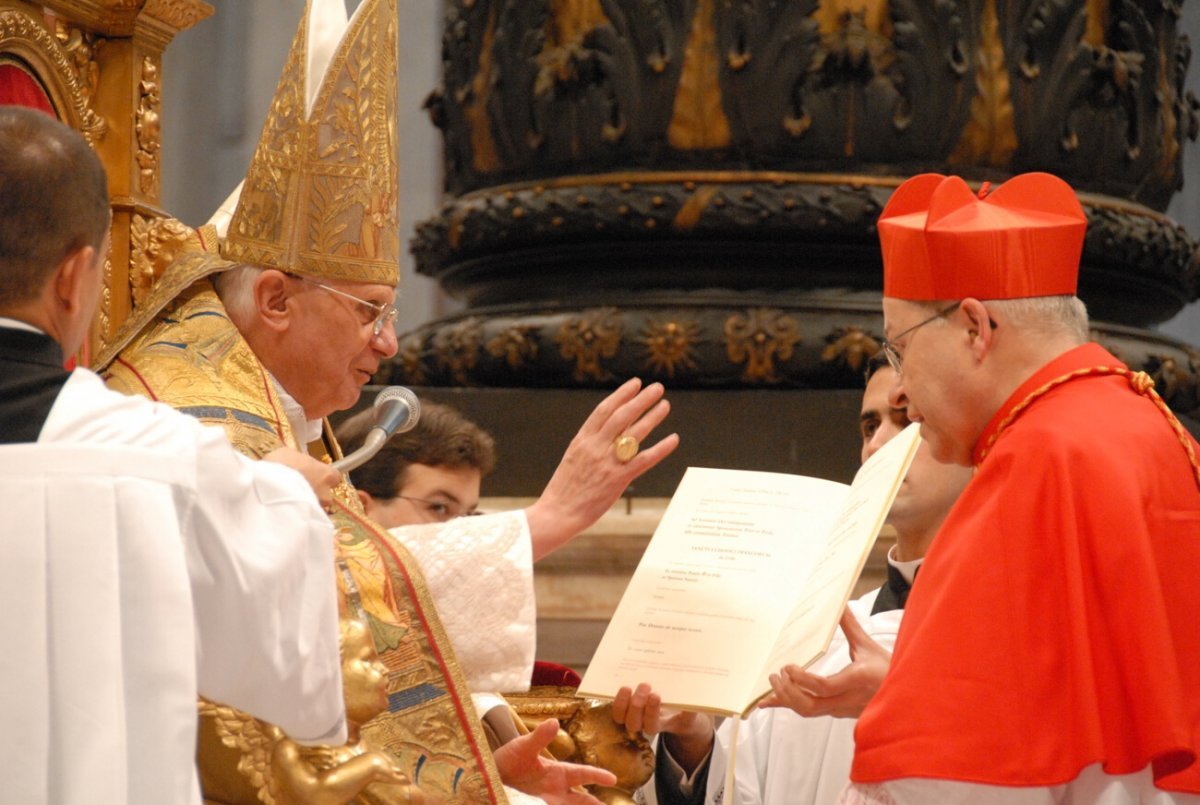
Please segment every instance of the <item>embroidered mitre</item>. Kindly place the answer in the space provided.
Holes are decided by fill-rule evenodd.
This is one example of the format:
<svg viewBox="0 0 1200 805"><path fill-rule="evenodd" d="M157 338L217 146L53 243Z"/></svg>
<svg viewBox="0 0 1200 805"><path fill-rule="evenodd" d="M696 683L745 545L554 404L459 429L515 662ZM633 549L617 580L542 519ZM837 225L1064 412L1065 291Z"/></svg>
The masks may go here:
<svg viewBox="0 0 1200 805"><path fill-rule="evenodd" d="M297 32L220 251L224 260L278 269L312 277L396 285L399 279L398 169L395 125L397 85L397 12L395 0L369 0L360 6L333 52L313 93L313 76L326 58L320 41L310 42L310 29L324 35L337 24L314 25L312 4Z"/></svg>
<svg viewBox="0 0 1200 805"><path fill-rule="evenodd" d="M398 163L395 120L397 89L397 0L364 0L348 22L343 0L310 0L297 30L246 178L207 224L170 257L170 263L94 363L102 369L187 288L199 280L246 263L316 278L397 285L399 281ZM164 264L169 255L156 254L155 260Z"/></svg>

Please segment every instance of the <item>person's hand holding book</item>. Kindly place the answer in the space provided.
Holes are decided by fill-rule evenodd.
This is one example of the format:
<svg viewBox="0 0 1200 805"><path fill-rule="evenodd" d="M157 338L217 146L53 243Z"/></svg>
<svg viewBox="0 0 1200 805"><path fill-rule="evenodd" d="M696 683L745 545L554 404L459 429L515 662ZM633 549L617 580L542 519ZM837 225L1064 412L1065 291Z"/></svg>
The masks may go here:
<svg viewBox="0 0 1200 805"><path fill-rule="evenodd" d="M709 754L714 741L714 723L711 715L689 710L664 710L660 696L651 689L650 685L642 682L635 690L625 686L620 688L612 704L613 719L632 732L643 732L648 738L662 733L662 739L671 755L689 775Z"/></svg>
<svg viewBox="0 0 1200 805"><path fill-rule="evenodd" d="M850 610L846 608L840 621L840 626L848 641L851 663L840 671L828 677L810 673L795 665L784 666L779 673L769 676L773 692L759 703L759 707L787 707L804 717L829 716L857 719L880 686L890 666L891 654L869 636Z"/></svg>

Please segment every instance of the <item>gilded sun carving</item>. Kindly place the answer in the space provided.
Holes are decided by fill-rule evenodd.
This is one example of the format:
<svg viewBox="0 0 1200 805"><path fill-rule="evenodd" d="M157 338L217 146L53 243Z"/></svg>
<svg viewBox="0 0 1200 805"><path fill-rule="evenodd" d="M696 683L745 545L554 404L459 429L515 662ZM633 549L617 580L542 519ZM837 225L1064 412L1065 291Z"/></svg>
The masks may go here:
<svg viewBox="0 0 1200 805"><path fill-rule="evenodd" d="M699 338L700 326L693 321L687 320L667 319L669 320L649 320L642 328L639 341L645 349L646 355L643 366L660 374L664 374L673 379L677 373L697 369L694 347Z"/></svg>

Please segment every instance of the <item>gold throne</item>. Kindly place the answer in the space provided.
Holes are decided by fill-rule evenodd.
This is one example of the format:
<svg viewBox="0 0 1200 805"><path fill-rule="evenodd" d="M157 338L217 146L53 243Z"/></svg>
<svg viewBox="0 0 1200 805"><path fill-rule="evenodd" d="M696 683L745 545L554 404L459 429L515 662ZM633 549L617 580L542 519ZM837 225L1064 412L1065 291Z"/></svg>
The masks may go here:
<svg viewBox="0 0 1200 805"><path fill-rule="evenodd" d="M42 109L81 132L101 158L107 172L113 211L112 245L101 302L86 346L77 358L84 364L99 353L161 271L148 257L152 246L172 236L172 221L160 207L162 55L174 36L214 13L211 5L197 0L0 0L0 104L18 104Z"/></svg>

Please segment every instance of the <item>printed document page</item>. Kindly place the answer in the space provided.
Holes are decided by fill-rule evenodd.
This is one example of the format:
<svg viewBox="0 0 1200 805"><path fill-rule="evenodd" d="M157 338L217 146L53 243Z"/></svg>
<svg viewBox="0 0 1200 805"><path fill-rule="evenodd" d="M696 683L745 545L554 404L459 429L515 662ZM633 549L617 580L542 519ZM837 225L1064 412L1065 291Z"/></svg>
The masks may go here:
<svg viewBox="0 0 1200 805"><path fill-rule="evenodd" d="M802 476L734 470L689 468L652 539L582 680L579 695L612 698L621 686L648 682L668 706L732 714L744 712L770 688L765 678L787 662L808 665L825 651L847 600L919 442L918 428L912 425L872 457L859 472L852 486Z"/></svg>
<svg viewBox="0 0 1200 805"><path fill-rule="evenodd" d="M756 685L760 695L770 691L769 676L790 662L805 666L819 658L828 647L853 586L860 574L876 537L881 529L920 442L919 425L912 424L878 451L860 468L850 488L842 510L831 530L823 553L809 574L795 607L781 630L772 653Z"/></svg>
<svg viewBox="0 0 1200 805"><path fill-rule="evenodd" d="M614 696L620 686L649 682L667 704L726 712L740 712L795 601L799 582L797 571L816 564L848 487L840 483L794 475L690 467L671 501L613 617L581 684L580 695Z"/></svg>

